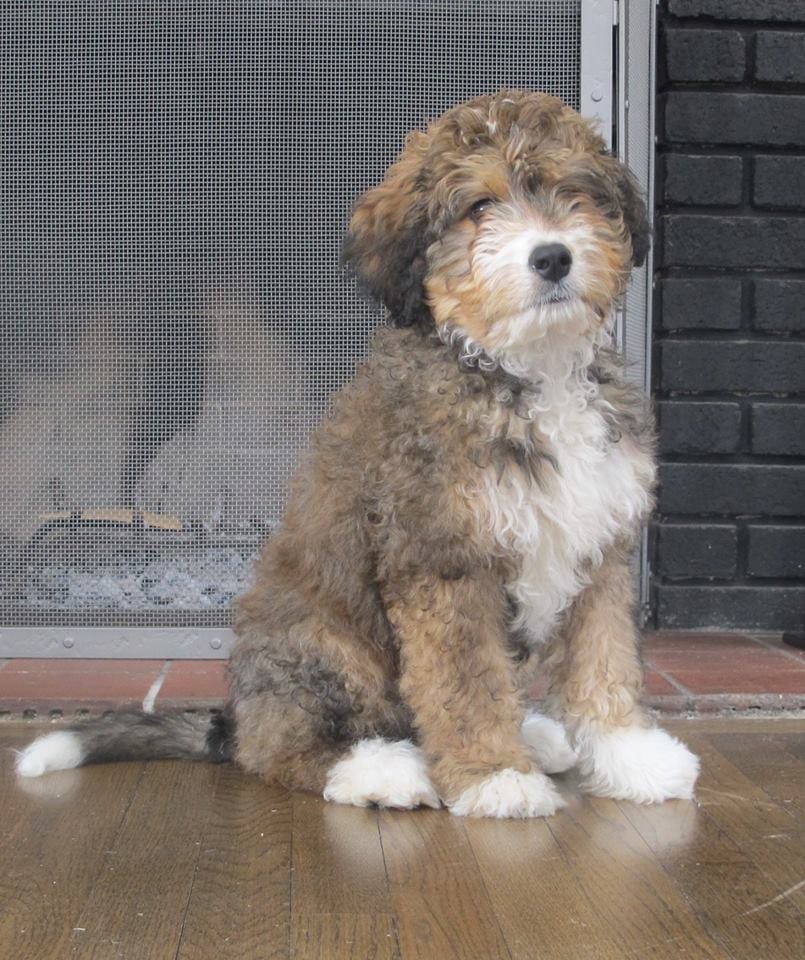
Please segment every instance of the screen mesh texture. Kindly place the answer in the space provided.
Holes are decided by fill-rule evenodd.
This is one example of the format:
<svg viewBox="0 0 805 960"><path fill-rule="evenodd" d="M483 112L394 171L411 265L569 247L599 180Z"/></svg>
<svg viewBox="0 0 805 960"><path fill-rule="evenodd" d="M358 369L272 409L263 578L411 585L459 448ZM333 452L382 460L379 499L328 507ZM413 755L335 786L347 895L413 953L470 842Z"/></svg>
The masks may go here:
<svg viewBox="0 0 805 960"><path fill-rule="evenodd" d="M0 15L0 104L3 146L0 311L3 327L0 398L0 623L226 623L230 600L244 585L257 544L279 521L292 466L335 391L350 377L381 315L361 298L339 268L339 248L352 201L383 174L408 132L459 101L506 86L544 89L579 107L580 0L424 2L68 2L3 3Z"/></svg>

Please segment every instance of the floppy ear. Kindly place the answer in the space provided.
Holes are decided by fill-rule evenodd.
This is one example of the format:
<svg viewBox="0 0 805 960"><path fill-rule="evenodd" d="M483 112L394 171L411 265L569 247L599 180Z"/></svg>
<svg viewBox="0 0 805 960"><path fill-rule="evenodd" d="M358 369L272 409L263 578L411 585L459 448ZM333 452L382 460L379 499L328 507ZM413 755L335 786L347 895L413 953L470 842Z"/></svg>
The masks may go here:
<svg viewBox="0 0 805 960"><path fill-rule="evenodd" d="M410 136L403 153L388 170L382 183L362 196L354 207L343 249L342 258L352 269L368 293L387 307L393 323L398 326L424 325L430 322L430 314L424 298L423 280L426 272L425 253L427 245L427 213L425 196L421 185L423 161L428 138L418 131Z"/></svg>
<svg viewBox="0 0 805 960"><path fill-rule="evenodd" d="M633 261L636 266L643 266L651 244L651 228L649 224L646 205L636 179L624 164L618 163L618 173L616 177L616 184L623 213L624 222L631 235L633 254Z"/></svg>

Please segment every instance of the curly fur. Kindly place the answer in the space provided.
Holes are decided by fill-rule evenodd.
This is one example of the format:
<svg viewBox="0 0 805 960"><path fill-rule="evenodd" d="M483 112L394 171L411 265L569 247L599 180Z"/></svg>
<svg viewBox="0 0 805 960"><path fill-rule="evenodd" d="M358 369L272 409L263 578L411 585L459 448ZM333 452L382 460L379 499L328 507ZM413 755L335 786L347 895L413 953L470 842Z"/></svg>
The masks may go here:
<svg viewBox="0 0 805 960"><path fill-rule="evenodd" d="M626 555L653 500L653 430L644 398L626 383L620 359L607 348L611 320L632 266L645 255L648 236L645 209L631 176L588 123L553 97L519 91L506 91L459 106L410 139L382 182L357 201L344 254L368 291L386 305L393 325L376 333L370 357L339 397L298 468L283 524L262 550L253 585L237 604L229 708L203 747L195 732L183 755L232 756L245 769L295 788L325 791L331 799L403 806L440 800L460 814L519 817L548 814L562 805L521 731L524 691L541 657L553 672L552 713L567 724L594 788L626 795L649 751L635 747L629 762L613 766L613 749L639 744L646 722L639 705L641 681ZM563 244L573 264L555 281L530 268L530 253L543 244ZM688 763L655 795L689 795L696 765ZM112 751L83 751L90 758L128 755L118 725ZM638 732L599 741L594 738L623 730ZM131 720L132 729L144 740L143 720Z"/></svg>

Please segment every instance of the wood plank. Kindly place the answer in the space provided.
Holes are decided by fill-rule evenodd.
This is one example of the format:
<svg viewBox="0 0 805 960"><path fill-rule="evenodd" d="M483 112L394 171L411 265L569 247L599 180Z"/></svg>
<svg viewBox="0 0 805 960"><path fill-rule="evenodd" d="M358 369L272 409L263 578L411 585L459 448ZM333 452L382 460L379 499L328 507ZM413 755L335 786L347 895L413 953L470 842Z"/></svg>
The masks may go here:
<svg viewBox="0 0 805 960"><path fill-rule="evenodd" d="M187 911L184 917L177 960L224 960L287 960L290 954L290 878L292 823L291 799L287 791L264 783L243 773L233 766L223 766L215 784L208 825L204 833Z"/></svg>
<svg viewBox="0 0 805 960"><path fill-rule="evenodd" d="M392 909L397 918L400 960L510 960L511 956L498 922L467 836L464 823L445 811L423 810L400 812L383 810L379 814L382 843L389 880Z"/></svg>
<svg viewBox="0 0 805 960"><path fill-rule="evenodd" d="M796 755L797 750L805 747L805 738L792 735L785 737L768 730L752 737L731 733L710 735L709 739L726 759L749 778L801 825L805 814L805 762Z"/></svg>
<svg viewBox="0 0 805 960"><path fill-rule="evenodd" d="M553 819L526 822L460 821L443 811L392 812L343 808L306 795L289 796L230 769L191 764L111 765L52 774L38 780L15 782L10 751L0 749L0 957L27 960L74 956L193 960L219 958L429 960L513 958L517 960L661 960L685 956L702 960L805 956L797 912L804 899L805 847L801 830L804 720L715 719L664 723L693 746L704 760L698 806L680 802L645 808L583 798ZM39 729L0 726L0 745L27 743Z"/></svg>
<svg viewBox="0 0 805 960"><path fill-rule="evenodd" d="M293 797L293 872L291 920L292 930L292 955L295 960L350 957L385 960L398 955L376 810L350 807L327 803L319 797L297 793Z"/></svg>
<svg viewBox="0 0 805 960"><path fill-rule="evenodd" d="M396 947L396 936L393 918L386 914L340 914L309 915L295 914L293 949L293 957L308 960L395 960L400 957Z"/></svg>
<svg viewBox="0 0 805 960"><path fill-rule="evenodd" d="M293 795L293 911L308 914L355 913L387 913L389 904L388 889L378 826L378 811L371 808L360 808L328 803L315 795L298 793Z"/></svg>
<svg viewBox="0 0 805 960"><path fill-rule="evenodd" d="M726 834L744 851L748 859L755 863L773 883L779 893L798 886L805 875L805 836L799 823L768 794L721 754L709 737L689 734L686 740L702 761L702 771L697 789L697 802ZM792 890L791 898L800 908L805 907L805 887Z"/></svg>
<svg viewBox="0 0 805 960"><path fill-rule="evenodd" d="M642 838L626 818L615 801L586 798L547 823L579 881L580 888L609 927L618 947L609 956L663 960L688 955L701 960L712 958L727 959L729 954L703 930L692 910Z"/></svg>
<svg viewBox="0 0 805 960"><path fill-rule="evenodd" d="M759 957L792 957L805 955L804 933L799 912L792 904L771 904L766 911L756 911L756 905L774 898L776 890L767 877L707 814L706 810L688 803L669 803L658 805L641 805L619 803L621 810L638 831L675 883L702 926L713 939L723 945L734 960L755 960Z"/></svg>
<svg viewBox="0 0 805 960"><path fill-rule="evenodd" d="M801 735L805 733L805 718L782 712L771 716L716 716L700 715L689 717L659 717L658 721L661 726L684 740L688 731L695 734L732 733L752 734L771 733L782 735Z"/></svg>
<svg viewBox="0 0 805 960"><path fill-rule="evenodd" d="M17 780L13 772L13 755L9 747L26 745L43 730L24 725L18 728L3 725L0 734L0 802L3 811L0 828L0 956L21 960L42 960L67 956L71 937L85 903L105 863L105 852L113 843L143 771L143 764L115 764L108 767L54 772L38 779Z"/></svg>
<svg viewBox="0 0 805 960"><path fill-rule="evenodd" d="M78 921L70 946L70 956L79 958L141 960L175 960L194 874L220 768L208 764L170 761L147 764L118 835L106 853L105 866ZM114 765L99 768L104 774L112 770Z"/></svg>
<svg viewBox="0 0 805 960"><path fill-rule="evenodd" d="M465 822L466 831L502 932L514 960L603 960L620 956L615 940L611 936L610 921L587 896L544 820L520 821L473 820Z"/></svg>

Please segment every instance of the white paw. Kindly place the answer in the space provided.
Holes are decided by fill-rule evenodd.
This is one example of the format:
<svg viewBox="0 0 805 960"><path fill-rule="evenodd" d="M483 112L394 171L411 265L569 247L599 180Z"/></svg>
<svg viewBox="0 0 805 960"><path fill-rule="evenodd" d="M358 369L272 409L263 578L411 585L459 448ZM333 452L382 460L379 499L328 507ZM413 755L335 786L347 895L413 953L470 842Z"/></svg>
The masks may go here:
<svg viewBox="0 0 805 960"><path fill-rule="evenodd" d="M577 753L572 747L562 724L536 712L530 712L526 716L521 728L523 738L533 751L541 770L548 774L561 773L575 766L578 759Z"/></svg>
<svg viewBox="0 0 805 960"><path fill-rule="evenodd" d="M466 789L450 807L451 813L459 816L509 818L527 818L551 815L566 804L548 777L541 773L522 773L513 769L504 769L478 784Z"/></svg>
<svg viewBox="0 0 805 960"><path fill-rule="evenodd" d="M604 733L586 731L580 735L578 741L580 757L579 768L583 776L582 789L594 795L629 800L640 803L658 803L671 798L692 799L699 770L699 759L681 742L660 728L629 727Z"/></svg>
<svg viewBox="0 0 805 960"><path fill-rule="evenodd" d="M400 809L410 809L423 805L438 808L442 805L428 776L424 755L410 740L388 741L380 738L362 740L355 744L348 755L329 770L323 796L327 801L358 806L367 806L371 804Z"/></svg>
<svg viewBox="0 0 805 960"><path fill-rule="evenodd" d="M18 776L25 777L37 777L54 770L69 769L79 766L83 758L80 739L77 734L67 731L58 731L40 737L23 750L18 752L15 765Z"/></svg>

